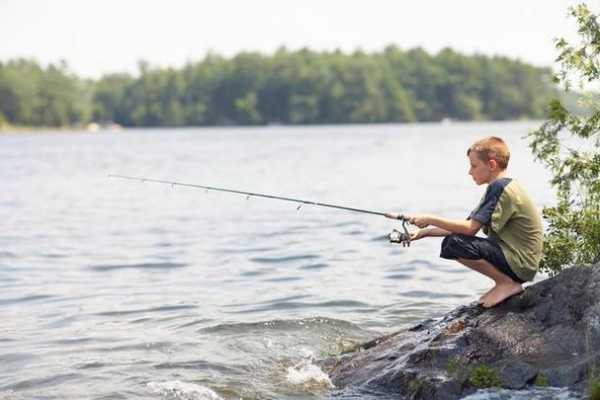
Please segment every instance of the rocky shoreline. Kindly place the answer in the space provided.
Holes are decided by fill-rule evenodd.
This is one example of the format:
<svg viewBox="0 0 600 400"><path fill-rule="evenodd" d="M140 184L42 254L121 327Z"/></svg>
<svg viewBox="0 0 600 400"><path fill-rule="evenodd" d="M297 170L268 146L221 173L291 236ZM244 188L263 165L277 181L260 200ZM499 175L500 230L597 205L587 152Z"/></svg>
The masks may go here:
<svg viewBox="0 0 600 400"><path fill-rule="evenodd" d="M427 320L407 330L388 335L362 345L350 352L325 361L323 367L328 373L336 387L367 394L380 393L382 397L404 399L460 399L483 388L523 389L547 386L566 388L583 394L592 380L600 378L600 263L590 266L572 267L553 277L529 286L523 293L491 309L485 309L475 303L457 308L440 319Z"/></svg>

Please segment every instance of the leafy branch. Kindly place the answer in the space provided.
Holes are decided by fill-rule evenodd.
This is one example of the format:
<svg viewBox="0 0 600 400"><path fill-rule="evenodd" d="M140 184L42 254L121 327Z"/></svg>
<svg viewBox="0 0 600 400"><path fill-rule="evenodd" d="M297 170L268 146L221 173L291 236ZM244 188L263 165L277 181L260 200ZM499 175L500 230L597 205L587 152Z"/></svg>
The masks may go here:
<svg viewBox="0 0 600 400"><path fill-rule="evenodd" d="M557 99L551 100L548 110L548 119L536 130L530 132L530 147L534 156L546 166L552 174L551 184L556 188L558 204L553 207L546 207L543 211L544 218L549 225L545 237L545 249L541 264L541 270L554 274L559 272L566 266L573 264L585 264L600 261L600 103L591 96L581 96L587 100L588 115L574 115ZM593 14L584 3L569 9L570 16L576 19L578 25L579 43L572 45L562 38L555 41L559 55L556 61L560 64L560 70L553 77L554 82L562 86L565 92L570 91L574 81L578 84L578 88L582 91L591 84L597 84L600 78L600 26L597 15Z"/></svg>

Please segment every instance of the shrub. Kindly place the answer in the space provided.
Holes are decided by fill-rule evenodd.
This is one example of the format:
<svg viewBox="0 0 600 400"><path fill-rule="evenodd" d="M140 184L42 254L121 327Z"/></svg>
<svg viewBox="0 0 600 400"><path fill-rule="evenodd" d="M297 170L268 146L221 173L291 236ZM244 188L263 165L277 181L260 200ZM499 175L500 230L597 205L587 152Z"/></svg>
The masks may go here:
<svg viewBox="0 0 600 400"><path fill-rule="evenodd" d="M552 175L551 184L557 189L557 206L544 208L543 216L549 226L545 235L544 253L540 266L540 270L555 274L561 271L565 266L573 264L588 264L599 260L600 252L600 104L597 96L580 97L587 102L588 115L574 115L558 100L554 100L550 103L548 120L544 122L540 128L530 133L530 147L534 156L548 168ZM574 46L561 39L556 40L556 47L559 52L558 61L561 65L561 70L554 75L554 81L562 86L566 92L570 91L573 79L577 81L579 90L582 94L586 87L600 79L600 67L597 55L600 51L600 28L597 15L592 14L584 4L569 9L571 16L576 19L579 27L580 43Z"/></svg>
<svg viewBox="0 0 600 400"><path fill-rule="evenodd" d="M538 373L533 383L533 385L543 387L548 386L548 380L546 376L542 373L540 373L542 372Z"/></svg>
<svg viewBox="0 0 600 400"><path fill-rule="evenodd" d="M457 357L453 357L448 360L446 364L446 370L449 376L455 376L459 370L460 366L460 363L458 358Z"/></svg>
<svg viewBox="0 0 600 400"><path fill-rule="evenodd" d="M470 371L468 381L470 384L478 388L500 387L501 383L498 371L495 369L485 365L478 365L480 366L473 367Z"/></svg>

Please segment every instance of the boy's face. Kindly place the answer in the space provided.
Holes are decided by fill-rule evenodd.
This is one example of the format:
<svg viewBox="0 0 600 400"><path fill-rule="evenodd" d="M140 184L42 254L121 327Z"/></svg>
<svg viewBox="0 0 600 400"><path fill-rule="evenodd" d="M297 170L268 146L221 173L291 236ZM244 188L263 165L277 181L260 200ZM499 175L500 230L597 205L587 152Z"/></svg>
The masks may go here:
<svg viewBox="0 0 600 400"><path fill-rule="evenodd" d="M481 185L490 182L492 175L492 171L494 168L495 161L491 160L487 163L478 158L475 151L471 151L468 156L470 165L469 173L472 177L477 185Z"/></svg>

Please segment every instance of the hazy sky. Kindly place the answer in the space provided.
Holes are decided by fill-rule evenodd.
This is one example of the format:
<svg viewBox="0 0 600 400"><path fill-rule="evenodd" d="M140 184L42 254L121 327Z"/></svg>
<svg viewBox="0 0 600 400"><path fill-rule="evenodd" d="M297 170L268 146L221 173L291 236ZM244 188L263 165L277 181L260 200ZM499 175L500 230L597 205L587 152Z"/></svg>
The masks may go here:
<svg viewBox="0 0 600 400"><path fill-rule="evenodd" d="M273 51L283 44L290 49L305 47L319 50L340 48L346 52L360 47L364 50L380 50L390 43L405 49L420 46L433 53L447 46L463 52L506 55L539 65L551 65L555 56L553 38L560 36L573 37L574 23L566 17L567 7L579 2L568 0L505 0L501 1L467 0L360 1L350 0L209 0L0 0L0 61L18 57L33 57L44 63L65 59L74 71L85 76L97 77L103 73L122 71L136 72L138 60L144 59L156 66L179 66L190 60L199 60L210 50L229 56L243 50ZM599 0L586 2L595 10Z"/></svg>

